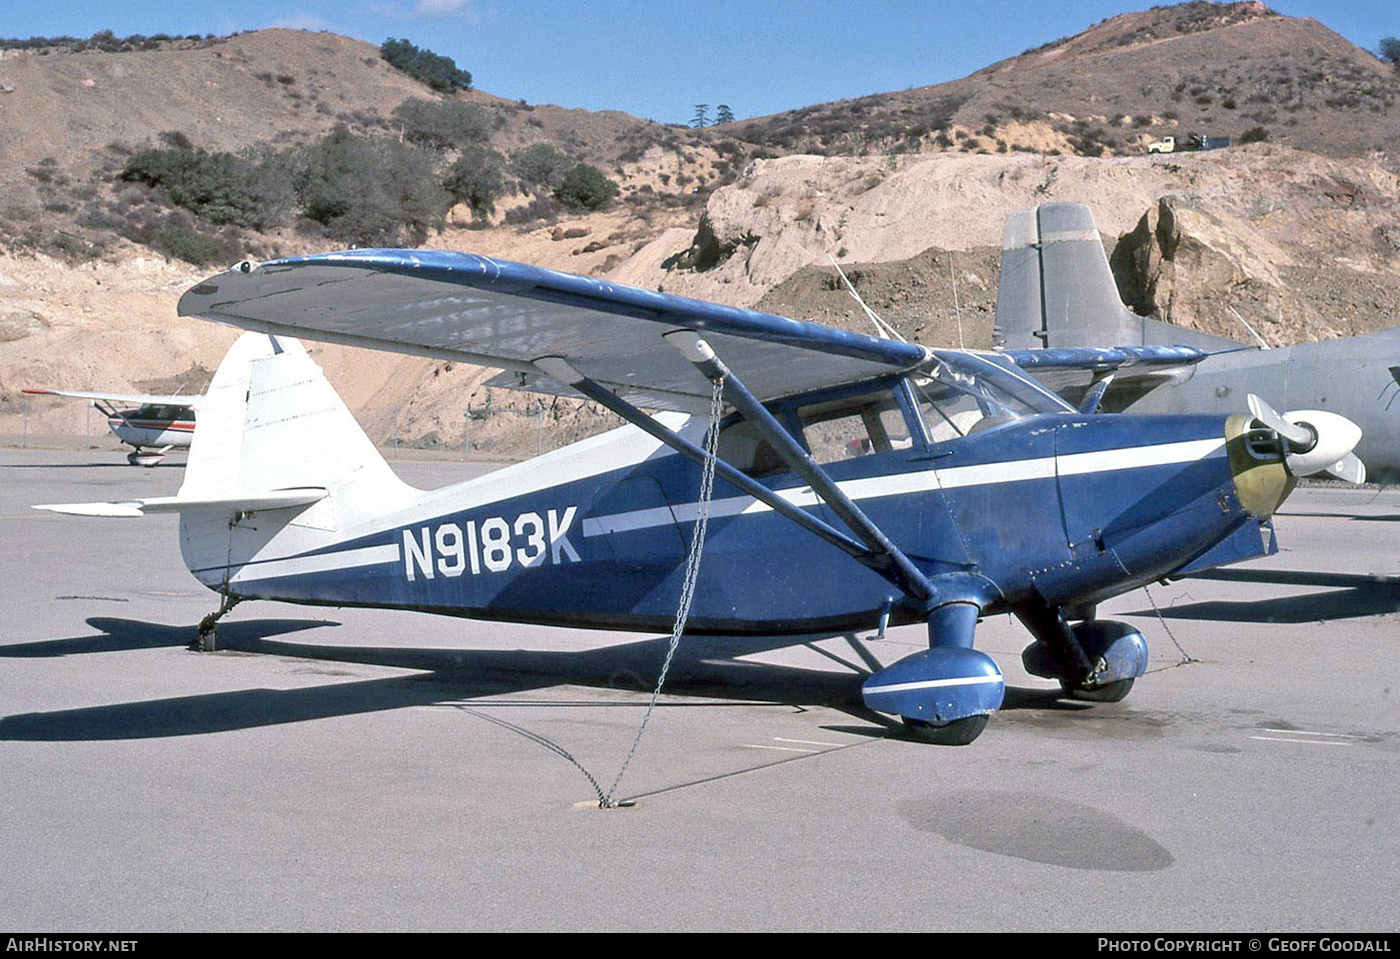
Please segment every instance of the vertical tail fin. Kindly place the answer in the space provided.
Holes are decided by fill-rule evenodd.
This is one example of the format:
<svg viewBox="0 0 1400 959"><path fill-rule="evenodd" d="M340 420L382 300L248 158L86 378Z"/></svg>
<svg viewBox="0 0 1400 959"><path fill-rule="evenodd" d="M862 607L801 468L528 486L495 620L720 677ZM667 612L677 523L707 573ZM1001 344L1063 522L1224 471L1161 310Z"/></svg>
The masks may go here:
<svg viewBox="0 0 1400 959"><path fill-rule="evenodd" d="M197 410L197 426L179 499L236 503L242 498L290 489L323 488L327 495L314 505L258 512L255 522L244 523L240 512L227 506L182 510L181 543L187 566L209 586L225 584L238 568L255 558L263 559L319 548L352 535L370 519L411 503L419 494L394 474L299 341L285 337L246 332L229 348Z"/></svg>
<svg viewBox="0 0 1400 959"><path fill-rule="evenodd" d="M1050 203L1008 215L1005 227L993 344L1006 349L1031 349L1043 347L1112 347L1154 345L1189 345L1207 349L1235 345L1231 341L1135 314L1123 304L1090 208L1078 203Z"/></svg>

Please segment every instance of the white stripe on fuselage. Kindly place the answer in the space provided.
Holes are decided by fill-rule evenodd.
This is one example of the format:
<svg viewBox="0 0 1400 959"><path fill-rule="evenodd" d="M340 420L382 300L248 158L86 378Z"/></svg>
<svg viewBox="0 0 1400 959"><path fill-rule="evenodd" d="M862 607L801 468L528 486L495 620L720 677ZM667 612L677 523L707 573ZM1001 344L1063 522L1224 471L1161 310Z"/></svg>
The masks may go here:
<svg viewBox="0 0 1400 959"><path fill-rule="evenodd" d="M944 489L1004 484L1057 477L1057 457L1040 458L893 474L838 482L837 486L854 501ZM1058 475L1080 475L1193 462L1223 450L1224 438L1069 454L1058 458ZM697 516L697 503L660 507L584 519L583 532L585 537L650 528L673 522L692 522ZM742 496L713 501L709 512L713 517L731 516L769 511L771 507L750 497ZM821 501L809 486L775 490L775 495L801 508L813 508Z"/></svg>
<svg viewBox="0 0 1400 959"><path fill-rule="evenodd" d="M368 566L393 563L398 564L400 560L399 544L393 543L328 553L251 563L243 566L231 579L231 583L240 583L280 577L330 571L335 572Z"/></svg>
<svg viewBox="0 0 1400 959"><path fill-rule="evenodd" d="M1056 477L1056 457L1042 458L928 470L849 480L836 484L852 500L866 500L890 496L983 485L998 485ZM1069 454L1059 458L1059 475L1080 475L1192 462L1224 450L1224 438ZM310 573L339 571L375 565L401 562L400 545L393 543L307 556L296 556L247 564L232 578L237 583ZM658 507L583 519L582 530L585 538L695 521L699 504L691 503L670 507ZM771 507L750 497L741 496L712 501L710 514L719 517L770 512ZM776 495L801 508L815 508L821 502L810 487L800 486L774 491Z"/></svg>

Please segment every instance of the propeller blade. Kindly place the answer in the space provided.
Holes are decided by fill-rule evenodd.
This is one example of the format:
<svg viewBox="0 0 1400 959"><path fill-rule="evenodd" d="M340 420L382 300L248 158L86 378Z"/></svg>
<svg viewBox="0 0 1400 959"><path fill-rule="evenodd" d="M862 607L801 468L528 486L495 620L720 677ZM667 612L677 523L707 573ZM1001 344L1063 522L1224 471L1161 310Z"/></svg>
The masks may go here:
<svg viewBox="0 0 1400 959"><path fill-rule="evenodd" d="M1247 396L1248 409L1254 418L1276 432L1288 442L1295 452L1305 452L1315 445L1317 438L1313 431L1304 426L1293 423L1280 414L1258 396L1252 393Z"/></svg>
<svg viewBox="0 0 1400 959"><path fill-rule="evenodd" d="M1363 462L1353 453L1348 453L1345 457L1326 470L1327 473L1341 480L1358 485L1364 483L1366 478L1366 469Z"/></svg>

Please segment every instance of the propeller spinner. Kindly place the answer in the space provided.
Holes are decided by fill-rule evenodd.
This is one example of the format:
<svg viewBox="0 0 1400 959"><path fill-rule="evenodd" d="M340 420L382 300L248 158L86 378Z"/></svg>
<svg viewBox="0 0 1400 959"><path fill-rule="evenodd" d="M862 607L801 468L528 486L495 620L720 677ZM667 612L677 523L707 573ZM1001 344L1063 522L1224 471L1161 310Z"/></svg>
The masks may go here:
<svg viewBox="0 0 1400 959"><path fill-rule="evenodd" d="M1250 413L1257 422L1277 433L1285 448L1285 462L1289 471L1297 477L1323 472L1351 483L1365 482L1365 465L1351 452L1362 437L1362 431L1350 420L1337 414L1318 410L1291 411L1281 414L1256 395L1250 393L1247 400Z"/></svg>

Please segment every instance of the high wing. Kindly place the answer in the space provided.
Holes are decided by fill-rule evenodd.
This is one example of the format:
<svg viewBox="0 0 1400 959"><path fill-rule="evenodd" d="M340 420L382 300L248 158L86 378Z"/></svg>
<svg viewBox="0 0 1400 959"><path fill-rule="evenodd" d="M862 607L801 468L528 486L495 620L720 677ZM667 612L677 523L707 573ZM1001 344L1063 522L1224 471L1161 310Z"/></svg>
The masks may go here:
<svg viewBox="0 0 1400 959"><path fill-rule="evenodd" d="M500 368L517 375L514 386L530 388L541 375L534 361L559 357L580 373L642 407L697 412L707 408L712 384L662 336L681 330L698 331L761 401L911 369L929 360L931 353L921 346L844 331L758 311L736 308L473 254L422 250L360 250L241 264L190 289L180 300L179 312L271 334L279 333Z"/></svg>
<svg viewBox="0 0 1400 959"><path fill-rule="evenodd" d="M1070 347L1014 350L1003 350L1003 354L1046 386L1077 406L1097 383L1111 381L1112 401L1107 407L1118 412L1156 387L1185 378L1194 366L1213 354L1192 346L1122 346L1118 347Z"/></svg>
<svg viewBox="0 0 1400 959"><path fill-rule="evenodd" d="M34 395L46 395L102 401L115 404L176 406L197 409L202 398L200 394L170 395L130 394L96 391L61 390L44 388L26 388L21 392Z"/></svg>

